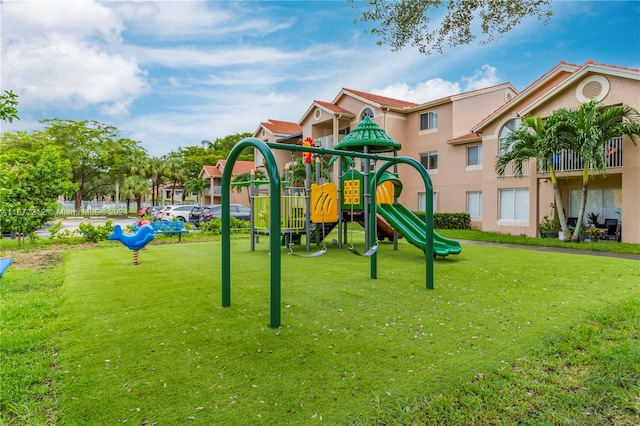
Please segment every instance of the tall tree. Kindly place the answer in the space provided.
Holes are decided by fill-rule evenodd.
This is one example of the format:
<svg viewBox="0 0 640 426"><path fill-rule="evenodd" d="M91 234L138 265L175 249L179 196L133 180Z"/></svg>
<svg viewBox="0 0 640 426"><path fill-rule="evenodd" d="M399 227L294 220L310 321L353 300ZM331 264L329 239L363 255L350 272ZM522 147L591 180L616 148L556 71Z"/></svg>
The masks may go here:
<svg viewBox="0 0 640 426"><path fill-rule="evenodd" d="M126 158L144 151L138 143L132 140L120 137L119 131L116 127L94 121L84 121L53 119L41 120L48 125L44 131L50 143L61 147L61 157L69 159L71 166L71 181L76 183L75 202L75 210L80 214L83 200L90 199L99 194L111 194L115 183L126 171L127 163Z"/></svg>
<svg viewBox="0 0 640 426"><path fill-rule="evenodd" d="M200 198L208 186L208 182L206 180L196 177L189 180L186 185L184 189L184 193L195 193L198 205L200 202Z"/></svg>
<svg viewBox="0 0 640 426"><path fill-rule="evenodd" d="M418 48L422 54L429 55L433 52L442 53L445 46L453 47L468 44L480 37L480 44L491 43L520 24L522 20L528 17L534 17L547 23L551 16L551 0L514 0L506 1L484 0L453 0L445 2L440 0L368 0L363 2L368 8L362 11L360 16L355 18L355 23L374 24L369 32L378 38L378 45L385 44L391 46L392 50L397 51L408 45ZM347 0L353 4L356 0Z"/></svg>
<svg viewBox="0 0 640 426"><path fill-rule="evenodd" d="M500 153L496 161L495 169L498 176L503 178L508 166L512 166L514 175L519 177L523 176L523 165L532 158L536 159L538 164L544 168L549 170L551 183L552 183L556 210L563 234L568 237L568 228L557 178L552 159L556 155L569 147L568 141L564 138L558 137L558 122L562 116L562 112L552 114L546 121L539 117L527 116L523 117L520 127L511 133L501 142Z"/></svg>
<svg viewBox="0 0 640 426"><path fill-rule="evenodd" d="M68 178L71 168L68 160L61 159L55 147L49 147L44 150L37 164L17 164L6 168L4 164L0 167L2 178L2 188L0 192L0 210L2 214L2 228L17 232L19 246L22 237L30 234L43 226L54 218L59 207L57 200L58 196L69 195L75 188Z"/></svg>
<svg viewBox="0 0 640 426"><path fill-rule="evenodd" d="M171 204L174 204L175 194L175 187L180 186L184 187L184 186L188 178L187 174L184 168L184 160L181 156L177 155L170 155L166 161L166 177L171 180L172 185L171 196ZM183 187L182 195L182 201L184 201L186 192L185 192Z"/></svg>
<svg viewBox="0 0 640 426"><path fill-rule="evenodd" d="M19 119L17 106L18 102L17 100L18 96L12 91L6 91L0 95L0 121L7 121L11 123L14 119Z"/></svg>
<svg viewBox="0 0 640 426"><path fill-rule="evenodd" d="M152 205L157 205L159 198L159 189L163 179L166 177L166 163L162 158L156 157L148 157L145 161L141 171L141 175L151 180L152 188Z"/></svg>
<svg viewBox="0 0 640 426"><path fill-rule="evenodd" d="M137 211L139 211L141 207L141 202L144 196L148 192L149 188L148 180L138 175L132 175L126 177L121 188L121 195L125 198L126 202L126 208L127 214L129 211L129 206L131 198L135 198L137 206Z"/></svg>
<svg viewBox="0 0 640 426"><path fill-rule="evenodd" d="M606 144L612 138L626 135L635 146L637 143L636 138L640 137L640 115L637 110L627 105L602 106L598 101L592 100L581 104L578 108L570 109L560 109L556 113L562 116L559 134L568 141L572 150L578 153L583 161L582 186L581 200L576 227L572 240L577 242L584 218L588 192L589 181L592 176L597 174L606 175Z"/></svg>

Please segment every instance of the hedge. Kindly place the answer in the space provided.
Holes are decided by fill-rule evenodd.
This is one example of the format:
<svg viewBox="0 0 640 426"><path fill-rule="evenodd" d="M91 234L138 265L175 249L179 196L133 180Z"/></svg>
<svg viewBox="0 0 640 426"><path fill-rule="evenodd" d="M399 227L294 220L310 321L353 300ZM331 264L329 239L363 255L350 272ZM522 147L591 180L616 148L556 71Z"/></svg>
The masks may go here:
<svg viewBox="0 0 640 426"><path fill-rule="evenodd" d="M471 229L471 219L468 213L461 212L453 213L435 212L433 215L433 229ZM425 212L419 211L413 213L423 220L425 219Z"/></svg>

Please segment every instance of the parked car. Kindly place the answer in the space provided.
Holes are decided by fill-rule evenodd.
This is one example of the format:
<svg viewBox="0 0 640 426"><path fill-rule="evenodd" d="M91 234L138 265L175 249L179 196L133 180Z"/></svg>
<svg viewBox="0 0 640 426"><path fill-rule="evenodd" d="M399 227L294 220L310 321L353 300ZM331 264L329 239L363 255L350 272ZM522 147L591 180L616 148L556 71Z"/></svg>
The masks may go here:
<svg viewBox="0 0 640 426"><path fill-rule="evenodd" d="M170 207L168 206L154 206L152 209L152 213L151 215L154 220L160 220L162 216L162 212L163 212L165 208Z"/></svg>
<svg viewBox="0 0 640 426"><path fill-rule="evenodd" d="M148 207L143 207L138 210L137 215L138 217L151 216L152 207Z"/></svg>
<svg viewBox="0 0 640 426"><path fill-rule="evenodd" d="M237 204L230 204L230 212L231 216L241 220L249 221L251 216L251 212L250 208L243 205ZM213 205L206 209L201 213L201 222L208 222L212 219L219 218L221 217L221 205Z"/></svg>
<svg viewBox="0 0 640 426"><path fill-rule="evenodd" d="M189 215L195 206L193 205L178 205L176 206L168 206L162 211L161 220L166 221L170 221L177 218L184 222L189 222Z"/></svg>
<svg viewBox="0 0 640 426"><path fill-rule="evenodd" d="M201 213L207 208L212 207L209 205L205 205L203 206L195 206L193 210L190 212L189 217L189 222L193 223L195 227L199 227L201 217Z"/></svg>

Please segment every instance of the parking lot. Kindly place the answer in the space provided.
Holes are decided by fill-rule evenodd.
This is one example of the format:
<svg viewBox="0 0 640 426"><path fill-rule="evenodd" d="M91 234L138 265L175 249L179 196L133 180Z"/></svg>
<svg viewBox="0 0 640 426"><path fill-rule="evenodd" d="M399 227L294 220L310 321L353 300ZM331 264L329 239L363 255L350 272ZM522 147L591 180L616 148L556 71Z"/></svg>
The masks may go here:
<svg viewBox="0 0 640 426"><path fill-rule="evenodd" d="M124 227L131 224L138 219L134 217L124 217L108 218L105 216L97 216L89 218L79 217L70 217L54 220L51 224L55 224L60 221L62 224L62 228L60 231L68 230L72 231L78 229L80 223L90 223L96 226L101 226L106 224L107 220L111 220L114 225L118 224ZM40 237L49 237L50 235L48 227L46 227L35 232Z"/></svg>

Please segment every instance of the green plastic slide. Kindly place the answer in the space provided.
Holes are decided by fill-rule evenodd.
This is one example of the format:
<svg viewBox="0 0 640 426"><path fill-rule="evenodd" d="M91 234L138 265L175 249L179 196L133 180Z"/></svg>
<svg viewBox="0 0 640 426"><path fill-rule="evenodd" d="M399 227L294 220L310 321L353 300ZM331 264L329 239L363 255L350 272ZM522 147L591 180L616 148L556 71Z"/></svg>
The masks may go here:
<svg viewBox="0 0 640 426"><path fill-rule="evenodd" d="M399 203L392 204L384 204L377 206L377 213L381 215L385 220L406 238L410 243L424 251L426 248L426 231L424 221L403 205ZM459 242L455 240L444 237L433 231L433 240L434 254L443 257L452 254L459 254L461 251L461 246Z"/></svg>

